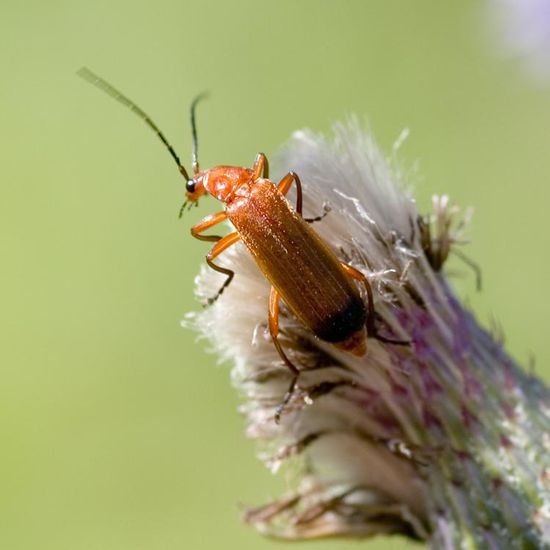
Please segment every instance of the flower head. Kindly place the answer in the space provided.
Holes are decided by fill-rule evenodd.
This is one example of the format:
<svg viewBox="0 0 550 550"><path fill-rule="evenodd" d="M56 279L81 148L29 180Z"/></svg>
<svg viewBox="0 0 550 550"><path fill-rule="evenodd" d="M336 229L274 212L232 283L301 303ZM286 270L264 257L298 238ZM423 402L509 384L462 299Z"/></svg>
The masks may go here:
<svg viewBox="0 0 550 550"><path fill-rule="evenodd" d="M550 483L549 392L542 383L521 371L505 352L501 343L480 327L471 313L458 301L442 271L446 259L461 240L464 224L446 197L435 198L432 216L420 216L412 199L404 190L403 173L393 171L376 145L357 123L336 126L332 142L304 130L293 135L279 161L281 172L291 169L299 174L304 186L305 216L316 216L329 205L329 213L313 226L338 256L367 276L375 294L374 313L378 331L411 342L407 345L397 345L369 337L367 354L360 358L319 340L282 308L281 340L292 361L301 368L298 384L277 425L273 418L293 376L280 359L266 330L269 284L242 243L226 252L223 264L237 273L232 283L216 303L192 318L203 335L217 335L211 342L220 357L233 363L233 380L244 396L242 411L246 418L248 436L262 442L262 458L274 473L284 466L295 473L295 490L279 500L249 511L245 519L263 532L286 538L310 538L328 536L364 536L379 533L401 533L417 539L429 540L434 548L526 548L550 543ZM197 280L197 294L203 301L215 294L220 284L219 275L204 268Z"/></svg>

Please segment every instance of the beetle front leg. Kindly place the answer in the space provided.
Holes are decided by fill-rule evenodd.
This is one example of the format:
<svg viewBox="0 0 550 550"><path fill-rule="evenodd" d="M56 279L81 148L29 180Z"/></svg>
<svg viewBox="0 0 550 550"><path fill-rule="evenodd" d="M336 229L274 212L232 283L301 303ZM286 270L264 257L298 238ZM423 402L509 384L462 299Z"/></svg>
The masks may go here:
<svg viewBox="0 0 550 550"><path fill-rule="evenodd" d="M213 259L215 258L225 250L240 240L240 236L236 231L220 239L212 248L206 257L206 262L211 268L220 273L225 274L227 278L222 285L214 297L208 299L208 304L210 305L215 302L227 287L228 287L234 276L235 272L229 269L225 268L213 263Z"/></svg>
<svg viewBox="0 0 550 550"><path fill-rule="evenodd" d="M216 235L202 235L201 233L225 220L227 216L225 211L221 211L206 217L193 227L191 229L192 236L203 241L215 242L216 243L206 257L207 264L213 269L227 276L226 280L218 291L216 295L208 300L208 304L214 303L225 289L230 283L234 275L233 271L214 264L212 260L229 247L234 244L240 239L239 235L235 232L223 237Z"/></svg>
<svg viewBox="0 0 550 550"><path fill-rule="evenodd" d="M197 224L191 228L191 232L192 236L199 240L213 242L221 241L222 237L221 236L209 235L201 235L201 233L218 224L225 220L227 216L225 211L221 211L214 214L209 215L204 218Z"/></svg>
<svg viewBox="0 0 550 550"><path fill-rule="evenodd" d="M398 345L410 345L411 342L406 340L396 340L387 338L383 336L379 335L374 321L375 319L374 302L372 288L367 278L363 273L351 266L342 262L341 265L350 277L364 284L367 294L367 304L368 308L366 322L367 330L367 334L382 342Z"/></svg>

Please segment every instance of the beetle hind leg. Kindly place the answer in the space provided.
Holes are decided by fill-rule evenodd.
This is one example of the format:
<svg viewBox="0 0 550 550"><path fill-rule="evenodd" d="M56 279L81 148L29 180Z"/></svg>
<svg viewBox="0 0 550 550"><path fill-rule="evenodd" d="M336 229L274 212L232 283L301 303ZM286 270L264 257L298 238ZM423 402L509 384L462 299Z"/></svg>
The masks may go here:
<svg viewBox="0 0 550 550"><path fill-rule="evenodd" d="M279 329L279 309L280 293L272 286L269 299L269 313L268 315L269 329L274 345L280 357L293 374L291 383L281 403L277 406L274 417L277 424L280 422L281 415L291 399L296 389L300 371L287 356L284 351L281 344L278 339Z"/></svg>
<svg viewBox="0 0 550 550"><path fill-rule="evenodd" d="M290 385L282 401L276 408L274 416L275 422L277 424L279 424L282 415L286 407L290 401L293 395L296 388L299 374L294 375Z"/></svg>
<svg viewBox="0 0 550 550"><path fill-rule="evenodd" d="M373 292L370 284L366 276L358 270L349 265L342 262L341 265L349 276L354 279L363 283L367 293L367 304L368 306L366 322L367 331L367 335L372 337L382 342L397 345L411 345L411 340L397 340L380 335L375 324L375 316Z"/></svg>

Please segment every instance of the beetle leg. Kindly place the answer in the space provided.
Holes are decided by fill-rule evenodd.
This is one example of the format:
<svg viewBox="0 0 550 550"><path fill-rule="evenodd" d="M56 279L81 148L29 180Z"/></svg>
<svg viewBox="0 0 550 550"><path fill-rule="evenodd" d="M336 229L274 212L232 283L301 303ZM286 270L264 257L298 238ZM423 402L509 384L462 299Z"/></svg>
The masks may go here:
<svg viewBox="0 0 550 550"><path fill-rule="evenodd" d="M207 264L213 269L223 274L227 275L227 279L213 298L208 299L208 304L214 303L221 294L230 283L234 275L233 271L214 264L212 260L229 247L239 240L239 235L235 232L223 237L215 235L202 235L201 233L225 220L227 216L224 210L206 217L193 227L191 229L192 236L200 240L214 242L216 243L206 257Z"/></svg>
<svg viewBox="0 0 550 550"><path fill-rule="evenodd" d="M253 168L254 175L254 179L257 179L261 177L265 178L269 178L269 165L267 157L263 153L259 153L256 157L255 162Z"/></svg>
<svg viewBox="0 0 550 550"><path fill-rule="evenodd" d="M227 216L225 211L221 211L214 214L209 215L204 218L197 224L191 228L191 232L192 236L200 240L205 241L216 242L222 240L222 236L208 235L201 235L201 233L225 220Z"/></svg>
<svg viewBox="0 0 550 550"><path fill-rule="evenodd" d="M281 180L277 186L277 188L285 197L294 181L296 183L297 193L296 210L299 215L302 216L302 187L301 182L297 174L291 171ZM308 223L310 223L322 220L330 210L330 208L324 205L324 211L322 215L312 218L303 218Z"/></svg>
<svg viewBox="0 0 550 550"><path fill-rule="evenodd" d="M286 365L291 371L293 375L291 383L282 401L278 406L275 412L275 421L278 425L282 413L292 396L297 383L298 378L300 371L290 360L286 355L278 339L279 327L278 321L279 319L279 307L280 293L273 287L271 287L269 301L268 318L269 330L276 349L280 357Z"/></svg>
<svg viewBox="0 0 550 550"><path fill-rule="evenodd" d="M311 223L315 222L320 221L329 213L331 209L329 205L325 203L323 206L323 213L319 216L312 218L303 218L307 223Z"/></svg>
<svg viewBox="0 0 550 550"><path fill-rule="evenodd" d="M279 307L280 293L272 286L269 299L269 312L268 316L270 333L274 344L281 358L295 376L299 374L299 370L288 358L284 352L280 343L278 340L279 326L278 322L279 318Z"/></svg>
<svg viewBox="0 0 550 550"><path fill-rule="evenodd" d="M366 276L358 270L351 266L342 262L341 265L349 276L363 284L367 293L367 299L368 309L366 322L367 330L367 334L370 335L380 341L398 345L409 345L411 341L397 340L387 338L378 334L374 321L374 302L372 288Z"/></svg>
<svg viewBox="0 0 550 550"><path fill-rule="evenodd" d="M297 174L291 171L281 179L277 186L277 188L285 197L294 181L296 184L297 191L296 210L301 217L302 213L302 189L301 182Z"/></svg>
<svg viewBox="0 0 550 550"><path fill-rule="evenodd" d="M223 274L227 275L227 278L214 297L208 299L208 304L214 303L219 297L230 283L235 273L231 270L215 264L211 261L225 250L237 242L240 238L239 233L235 232L220 239L212 248L206 257L207 264L213 269Z"/></svg>

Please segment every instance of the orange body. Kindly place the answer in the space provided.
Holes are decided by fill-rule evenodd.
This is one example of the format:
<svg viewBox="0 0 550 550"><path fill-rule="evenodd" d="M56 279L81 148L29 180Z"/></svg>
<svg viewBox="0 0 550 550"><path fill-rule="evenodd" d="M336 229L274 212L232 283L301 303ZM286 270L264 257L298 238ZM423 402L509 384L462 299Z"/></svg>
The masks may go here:
<svg viewBox="0 0 550 550"><path fill-rule="evenodd" d="M234 224L236 232L218 241L207 258L209 265L232 278L233 274L211 262L225 248L225 239L231 245L241 239L254 257L259 267L273 287L270 311L270 326L275 342L278 331L278 304L273 304L274 300L282 299L293 314L319 338L360 356L366 351L366 330L367 310L358 290L350 275L351 268L341 263L332 251L301 216L301 185L297 176L290 172L278 186L261 175L267 160L259 154L254 169L222 166L198 173L188 184L188 201L195 201L206 192L225 203L225 211L206 218L191 230L196 238L208 239L201 232L227 218ZM298 208L294 211L284 196L294 181L298 188ZM354 272L356 280L363 277L359 272Z"/></svg>
<svg viewBox="0 0 550 550"><path fill-rule="evenodd" d="M266 277L295 316L317 336L323 340L334 343L344 342L364 328L366 317L366 309L356 286L345 272L334 254L301 216L291 208L287 200L269 180L259 179L250 186L248 196L226 204L226 214Z"/></svg>

